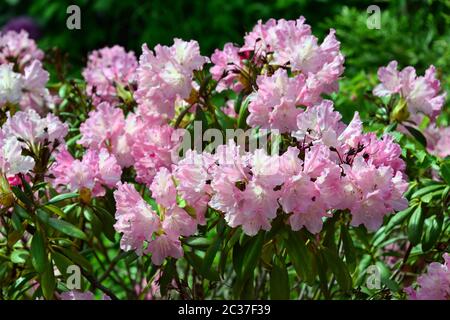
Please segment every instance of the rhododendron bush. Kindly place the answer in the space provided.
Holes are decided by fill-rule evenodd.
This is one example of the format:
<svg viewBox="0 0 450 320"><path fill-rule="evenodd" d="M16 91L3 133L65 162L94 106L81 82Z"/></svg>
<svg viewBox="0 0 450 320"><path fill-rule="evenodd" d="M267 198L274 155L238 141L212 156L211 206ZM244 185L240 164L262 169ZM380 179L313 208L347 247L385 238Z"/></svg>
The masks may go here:
<svg viewBox="0 0 450 320"><path fill-rule="evenodd" d="M202 55L198 41L175 38L170 45L143 46L140 56L117 45L90 52L80 80L66 76L64 60L57 52L43 53L25 31L0 34L0 95L1 117L0 144L0 299L343 299L450 299L449 233L450 177L450 136L446 94L440 84L440 72L432 64L422 75L412 66L401 66L395 61L379 67L376 81L365 97L373 106L374 113L354 113L350 122L345 122L339 110L340 83L345 74L345 58L333 28L323 39L316 37L304 18L259 21L240 44L228 43L208 57ZM50 61L58 72L51 78L45 67Z"/></svg>

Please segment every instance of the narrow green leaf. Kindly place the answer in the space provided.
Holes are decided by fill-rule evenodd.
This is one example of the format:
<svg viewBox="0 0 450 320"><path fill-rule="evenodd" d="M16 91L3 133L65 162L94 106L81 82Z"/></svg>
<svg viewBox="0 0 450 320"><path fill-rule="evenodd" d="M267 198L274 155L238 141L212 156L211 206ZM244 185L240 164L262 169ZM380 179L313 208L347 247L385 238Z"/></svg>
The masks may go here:
<svg viewBox="0 0 450 320"><path fill-rule="evenodd" d="M243 102L240 107L239 113L238 116L238 120L237 124L238 128L245 129L247 125L246 122L246 120L249 114L248 108L249 102L250 104L250 99L247 97Z"/></svg>
<svg viewBox="0 0 450 320"><path fill-rule="evenodd" d="M252 276L255 268L260 258L264 241L265 232L261 231L249 241L245 244L245 248L244 250L245 254L243 258L242 267L242 278L246 278Z"/></svg>
<svg viewBox="0 0 450 320"><path fill-rule="evenodd" d="M84 240L87 240L87 237L85 233L70 223L59 219L53 218L49 218L48 223L48 225L60 232L73 237Z"/></svg>
<svg viewBox="0 0 450 320"><path fill-rule="evenodd" d="M24 264L28 258L29 256L29 252L26 250L21 249L17 249L12 252L10 257L11 261L12 262L16 264Z"/></svg>
<svg viewBox="0 0 450 320"><path fill-rule="evenodd" d="M40 233L35 233L32 239L31 243L31 247L32 263L35 269L38 273L42 273L45 271L48 264L48 260L46 250L44 239L42 237Z"/></svg>
<svg viewBox="0 0 450 320"><path fill-rule="evenodd" d="M28 197L21 189L16 186L12 186L11 189L16 197L23 203L28 207L30 208L34 205L33 204L32 200L28 198Z"/></svg>
<svg viewBox="0 0 450 320"><path fill-rule="evenodd" d="M62 275L65 277L69 266L73 265L74 263L69 259L65 256L56 251L51 252L52 260L53 260L56 266Z"/></svg>
<svg viewBox="0 0 450 320"><path fill-rule="evenodd" d="M422 251L426 252L427 251L433 248L433 247L439 238L441 234L443 225L443 221L444 219L443 215L435 215L425 220L425 224L424 229L425 229L422 241Z"/></svg>
<svg viewBox="0 0 450 320"><path fill-rule="evenodd" d="M312 253L307 247L304 240L299 236L298 232L289 231L289 236L286 245L287 252L292 263L299 277L303 280L310 284L314 282L316 273L315 272L315 261L314 257Z"/></svg>
<svg viewBox="0 0 450 320"><path fill-rule="evenodd" d="M222 242L222 237L219 236L218 235L212 244L207 250L204 257L202 267L200 270L201 275L202 274L207 274L208 272L212 267L213 262L216 255L221 246Z"/></svg>
<svg viewBox="0 0 450 320"><path fill-rule="evenodd" d="M61 194L54 197L47 202L47 205L52 204L54 204L61 201L73 198L76 198L80 195L77 193L68 193L64 194Z"/></svg>
<svg viewBox="0 0 450 320"><path fill-rule="evenodd" d="M422 235L423 226L424 220L421 206L418 206L412 215L409 221L408 228L408 238L410 242L414 245L418 244L420 242Z"/></svg>
<svg viewBox="0 0 450 320"><path fill-rule="evenodd" d="M72 261L77 265L90 272L92 271L92 267L89 261L85 258L79 253L75 251L66 248L62 248L60 247L59 249L63 255L70 259Z"/></svg>
<svg viewBox="0 0 450 320"><path fill-rule="evenodd" d="M427 186L416 191L412 194L411 199L416 198L418 198L426 194L436 191L440 189L444 189L445 187L445 185L441 184L436 184L428 186Z"/></svg>
<svg viewBox="0 0 450 320"><path fill-rule="evenodd" d="M394 281L390 279L391 277L391 273L388 267L381 261L376 261L376 265L380 273L381 281L382 283L388 287L391 291L398 292L399 290L399 285Z"/></svg>
<svg viewBox="0 0 450 320"><path fill-rule="evenodd" d="M346 265L338 255L336 252L328 248L324 248L323 253L328 265L332 271L335 276L336 280L340 287L343 292L349 292L352 288L352 279L350 274Z"/></svg>
<svg viewBox="0 0 450 320"><path fill-rule="evenodd" d="M341 232L343 247L347 265L350 267L351 271L355 270L356 264L356 257L355 248L354 246L353 241L346 226L342 225L341 228Z"/></svg>
<svg viewBox="0 0 450 320"><path fill-rule="evenodd" d="M440 174L444 181L449 185L450 185L450 161L446 161L442 163L440 169Z"/></svg>
<svg viewBox="0 0 450 320"><path fill-rule="evenodd" d="M161 295L162 297L166 296L168 289L168 287L174 277L176 273L176 260L172 259L170 259L167 263L163 270L163 272L159 282L160 286Z"/></svg>
<svg viewBox="0 0 450 320"><path fill-rule="evenodd" d="M19 205L17 203L14 207L14 212L18 214L22 219L31 219L31 217L29 213L22 207Z"/></svg>
<svg viewBox="0 0 450 320"><path fill-rule="evenodd" d="M215 108L215 111L216 117L220 126L225 130L226 129L233 129L235 126L235 120L227 115L219 108Z"/></svg>
<svg viewBox="0 0 450 320"><path fill-rule="evenodd" d="M404 210L396 213L392 216L387 224L386 223L386 228L384 232L388 235L392 229L398 225L402 224L402 222L406 220L412 213L416 206L411 206Z"/></svg>
<svg viewBox="0 0 450 320"><path fill-rule="evenodd" d="M427 146L427 142L425 136L418 130L410 126L406 125L404 125L404 126L419 143L426 148Z"/></svg>
<svg viewBox="0 0 450 320"><path fill-rule="evenodd" d="M54 289L55 291L56 283L53 269L53 265L50 261L46 267L44 272L40 275L40 282L43 294L46 299L49 300L53 299Z"/></svg>
<svg viewBox="0 0 450 320"><path fill-rule="evenodd" d="M279 263L279 265L274 263L270 276L270 293L271 299L278 300L285 300L289 299L290 295L290 290L288 273L286 268L284 264Z"/></svg>

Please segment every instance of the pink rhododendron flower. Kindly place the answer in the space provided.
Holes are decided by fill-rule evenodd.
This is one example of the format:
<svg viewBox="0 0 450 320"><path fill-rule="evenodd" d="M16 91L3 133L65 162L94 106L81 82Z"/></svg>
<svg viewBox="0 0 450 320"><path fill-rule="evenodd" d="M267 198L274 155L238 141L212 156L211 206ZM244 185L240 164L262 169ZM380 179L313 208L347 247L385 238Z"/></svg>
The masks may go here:
<svg viewBox="0 0 450 320"><path fill-rule="evenodd" d="M137 254L150 253L153 264L159 265L169 256L177 259L183 256L183 252L179 238L181 236L189 236L196 232L197 226L196 220L190 216L185 210L175 205L168 208L163 209L163 213L160 217L142 197L131 184L125 183L118 183L118 189L114 193L116 204L116 218L117 222L114 227L119 232L123 233L121 244L122 250L136 250Z"/></svg>
<svg viewBox="0 0 450 320"><path fill-rule="evenodd" d="M152 196L156 201L159 204L167 208L171 208L172 206L176 205L176 200L177 192L175 184L172 175L166 167L162 167L156 174L150 188L152 192Z"/></svg>
<svg viewBox="0 0 450 320"><path fill-rule="evenodd" d="M413 115L420 113L427 115L433 119L439 114L445 99L446 93L439 94L440 90L440 83L436 76L436 71L434 66L430 66L426 71L424 76L417 76L414 68L409 66L400 71L396 70L398 65L396 61L391 61L387 67L381 67L378 71L378 77L381 83L375 87L373 91L374 95L382 97L397 94L406 101L409 112Z"/></svg>
<svg viewBox="0 0 450 320"><path fill-rule="evenodd" d="M42 68L42 63L38 60L34 60L30 65L25 68L24 73L24 84L22 89L24 93L22 98L20 104L22 110L26 110L27 108L31 108L35 110L40 113L42 113L45 107L53 107L53 99L50 94L47 88L45 87L49 79L49 73Z"/></svg>
<svg viewBox="0 0 450 320"><path fill-rule="evenodd" d="M249 105L248 109L250 114L247 119L247 123L251 126L258 126L269 129L277 129L283 132L288 132L296 129L297 126L296 121L297 116L303 111L296 106L303 104L303 97L305 90L305 78L301 75L291 78L288 77L287 70L279 69L271 76L259 76L257 80L258 90Z"/></svg>
<svg viewBox="0 0 450 320"><path fill-rule="evenodd" d="M29 156L22 155L22 147L24 147L24 144L18 141L16 137L12 136L5 136L0 130L0 170L2 174L8 177L13 176L19 173L27 173L34 168L35 162L33 158Z"/></svg>
<svg viewBox="0 0 450 320"><path fill-rule="evenodd" d="M141 196L136 190L132 184L126 183L118 183L118 189L114 192L114 196L116 203L116 218L117 222L114 226L117 232L123 233L121 241L121 248L127 251L132 249L142 256L144 243L148 243L152 241L153 233L158 231L161 226L159 217L153 210L150 205L143 200Z"/></svg>
<svg viewBox="0 0 450 320"><path fill-rule="evenodd" d="M278 183L278 179L263 179L264 175L261 173L254 175L250 168L251 160L251 155L240 155L239 147L231 141L226 145L219 146L217 150L217 158L218 165L213 169L211 186L214 193L209 204L213 208L225 213L225 219L231 227L236 227L241 225L245 233L249 235L255 235L260 229L269 230L271 220L275 218L278 206L277 200L279 192L274 190ZM268 172L267 177L273 177L272 172ZM272 161L271 157L266 157L265 161ZM268 169L270 166L259 165ZM256 169L254 173L259 173Z"/></svg>
<svg viewBox="0 0 450 320"><path fill-rule="evenodd" d="M170 234L162 234L149 243L148 247L148 251L152 253L152 260L153 264L157 265L161 265L165 258L170 257L177 259L181 258L183 255L183 251L180 240L179 241L178 236Z"/></svg>
<svg viewBox="0 0 450 320"><path fill-rule="evenodd" d="M13 72L13 64L4 63L0 65L0 105L4 105L8 102L12 104L17 104L20 100L22 95L23 83L23 78L20 74Z"/></svg>
<svg viewBox="0 0 450 320"><path fill-rule="evenodd" d="M180 142L180 134L174 129L167 125L146 127L135 135L136 142L132 148L132 155L135 161L134 166L137 175L136 180L143 183L150 185L158 169L162 167L170 168L173 161L176 157L176 153Z"/></svg>
<svg viewBox="0 0 450 320"><path fill-rule="evenodd" d="M51 181L54 186L64 186L71 191L78 191L84 188L89 189L94 197L103 196L105 193L104 185L112 189L120 180L122 171L114 156L109 154L106 149L95 150L91 149L87 150L82 160L74 159L64 146L56 153L55 160L49 171L54 178Z"/></svg>
<svg viewBox="0 0 450 320"><path fill-rule="evenodd" d="M182 198L187 202L187 204L195 210L197 220L199 224L205 224L205 214L210 196L212 192L211 187L209 183L212 178L211 173L215 160L213 156L205 152L201 154L191 150L188 150L185 156L174 168L174 176L178 182L177 189Z"/></svg>
<svg viewBox="0 0 450 320"><path fill-rule="evenodd" d="M345 193L344 197L349 197L348 201L350 210L352 215L352 225L356 226L363 224L371 231L378 229L382 224L384 215L391 213L395 210L400 211L408 208L408 201L402 196L406 191L408 186L407 182L403 180L401 171L394 174L393 168L387 166L375 167L370 161L368 162L361 156L356 156L351 167L344 171L349 182L344 187Z"/></svg>
<svg viewBox="0 0 450 320"><path fill-rule="evenodd" d="M341 121L341 115L333 109L333 103L329 100L325 100L313 107L308 107L305 112L299 114L296 120L296 131L291 135L301 142L308 143L313 141L323 143L328 146L332 146L337 147L339 135L344 131L345 126Z"/></svg>
<svg viewBox="0 0 450 320"><path fill-rule="evenodd" d="M412 287L405 288L405 292L407 293L410 300L450 300L450 256L448 253L444 253L443 257L444 259L444 263L432 262L428 267L427 273L423 274L417 278L417 286L415 289Z"/></svg>
<svg viewBox="0 0 450 320"><path fill-rule="evenodd" d="M62 300L95 300L95 297L93 293L88 291L87 292L83 292L76 290L72 290L70 291L64 292L60 294L59 295L59 299ZM104 293L101 300L111 300L111 298L105 294Z"/></svg>
<svg viewBox="0 0 450 320"><path fill-rule="evenodd" d="M127 118L125 118L123 111L119 108L112 105L106 102L101 102L97 108L89 113L89 117L85 122L81 124L80 129L82 136L78 143L87 148L91 148L95 149L106 148L109 152L115 156L119 164L123 167L128 167L135 163L132 154L132 150L137 134L143 129L146 124L141 117L133 113L128 114Z"/></svg>
<svg viewBox="0 0 450 320"><path fill-rule="evenodd" d="M148 109L145 113L155 114L164 119L169 119L173 117L175 113L174 103L179 98L184 99L188 98L192 89L193 71L201 68L208 59L200 55L199 44L194 40L187 42L180 39L174 39L174 44L170 47L158 45L154 48L154 52L149 50L145 43L142 48L143 52L140 58L137 74L138 89L135 93L135 98L142 109Z"/></svg>
<svg viewBox="0 0 450 320"><path fill-rule="evenodd" d="M96 105L103 101L115 104L119 102L116 86L118 85L125 87L132 83L135 79L135 74L138 64L133 51L127 52L123 47L116 45L112 47L107 47L94 51L89 55L87 67L81 72L87 83L86 91L93 99L94 104Z"/></svg>
<svg viewBox="0 0 450 320"><path fill-rule="evenodd" d="M34 60L43 60L44 54L37 46L34 40L30 39L26 31L22 30L21 32L9 31L3 34L0 34L0 63L13 63L17 66L17 70L21 71L27 66Z"/></svg>
<svg viewBox="0 0 450 320"><path fill-rule="evenodd" d="M29 110L16 112L12 117L8 113L8 117L2 128L3 133L7 136L14 136L33 145L41 143L50 143L59 144L63 142L64 138L68 131L68 125L62 122L54 115L50 113L44 118L41 118L37 112L32 109L27 109Z"/></svg>
<svg viewBox="0 0 450 320"><path fill-rule="evenodd" d="M177 236L189 236L195 233L197 229L197 224L196 220L189 215L184 209L183 209L176 206L169 209L165 214L164 220L162 222L162 226L165 232L172 235Z"/></svg>
<svg viewBox="0 0 450 320"><path fill-rule="evenodd" d="M282 66L289 65L293 71L301 72L306 77L306 87L309 89L304 98L306 104L311 105L320 101L320 95L323 93L330 93L338 89L337 81L343 72L344 57L340 52L340 44L335 37L335 32L333 28L320 46L318 40L311 32L311 27L305 23L304 17L301 17L295 21L291 20L287 21L283 19L278 20L272 19L263 24L260 20L253 30L245 36L245 43L241 50L243 52L251 51L255 53L256 57L261 56L272 56L269 63L276 66L278 65Z"/></svg>
<svg viewBox="0 0 450 320"><path fill-rule="evenodd" d="M437 127L436 124L432 123L425 129L424 134L427 140L427 148L430 153L440 157L444 158L450 155L450 127Z"/></svg>
<svg viewBox="0 0 450 320"><path fill-rule="evenodd" d="M242 59L239 54L239 48L235 46L231 43L226 43L222 51L217 49L215 51L211 57L211 62L215 65L209 69L213 79L218 80L218 84L216 90L219 92L226 89L230 88L236 92L242 90L243 85L239 82L238 77L239 71L244 68L243 64Z"/></svg>
<svg viewBox="0 0 450 320"><path fill-rule="evenodd" d="M104 147L110 146L117 141L120 135L123 134L125 123L125 118L122 109L113 106L106 102L102 102L97 106L95 110L91 111L87 120L80 125L80 133L82 134L82 138L77 142L87 148L93 148L98 149Z"/></svg>
<svg viewBox="0 0 450 320"><path fill-rule="evenodd" d="M40 60L35 60L24 69L24 74L20 74L13 71L13 64L8 64L0 65L0 105L4 104L7 102L14 104L19 104L21 109L24 110L31 108L42 114L45 108L45 107L52 108L54 103L53 98L46 87L49 77L48 72L43 69Z"/></svg>

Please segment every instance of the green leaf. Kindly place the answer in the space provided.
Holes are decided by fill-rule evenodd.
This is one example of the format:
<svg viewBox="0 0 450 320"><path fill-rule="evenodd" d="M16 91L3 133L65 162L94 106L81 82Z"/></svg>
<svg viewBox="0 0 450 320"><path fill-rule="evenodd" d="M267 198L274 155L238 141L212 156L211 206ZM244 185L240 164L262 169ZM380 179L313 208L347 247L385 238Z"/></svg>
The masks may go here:
<svg viewBox="0 0 450 320"><path fill-rule="evenodd" d="M11 189L16 197L23 203L28 207L31 208L33 205L33 201L30 199L28 197L21 189L16 186L12 186Z"/></svg>
<svg viewBox="0 0 450 320"><path fill-rule="evenodd" d="M245 129L247 125L246 122L246 120L249 114L248 108L249 102L250 104L250 99L247 97L242 104L240 108L238 116L238 120L237 124L238 128Z"/></svg>
<svg viewBox="0 0 450 320"><path fill-rule="evenodd" d="M171 283L173 278L175 277L176 271L176 260L172 259L170 259L166 264L166 266L164 267L162 275L159 282L160 286L161 295L162 297L166 296L168 289L169 284Z"/></svg>
<svg viewBox="0 0 450 320"><path fill-rule="evenodd" d="M287 242L285 242L288 255L299 277L303 280L309 284L313 283L316 275L315 270L315 264L314 257L312 253L307 247L304 240L300 237L299 232L295 232L290 230Z"/></svg>
<svg viewBox="0 0 450 320"><path fill-rule="evenodd" d="M245 254L243 258L242 265L242 273L241 275L243 279L247 278L252 276L261 255L263 245L264 241L265 232L261 231L260 230L259 234L253 237L245 244L244 249Z"/></svg>
<svg viewBox="0 0 450 320"><path fill-rule="evenodd" d="M67 235L80 239L85 240L87 240L87 237L85 233L70 223L59 219L53 218L49 218L47 224L56 230Z"/></svg>
<svg viewBox="0 0 450 320"><path fill-rule="evenodd" d="M29 256L29 252L26 250L21 249L17 249L12 252L10 257L11 261L12 262L16 264L24 264L28 258Z"/></svg>
<svg viewBox="0 0 450 320"><path fill-rule="evenodd" d="M335 276L336 280L340 287L343 292L349 292L352 288L352 279L350 274L346 265L338 255L336 252L328 248L324 248L323 252L325 259L327 262L329 267L332 271Z"/></svg>
<svg viewBox="0 0 450 320"><path fill-rule="evenodd" d="M433 184L420 189L416 191L412 194L411 199L416 198L418 198L429 193L436 191L440 189L444 189L446 187L442 184Z"/></svg>
<svg viewBox="0 0 450 320"><path fill-rule="evenodd" d="M62 275L65 277L69 266L73 265L73 262L65 256L56 251L51 252L52 260L53 260L56 266Z"/></svg>
<svg viewBox="0 0 450 320"><path fill-rule="evenodd" d="M61 248L57 248L61 251L61 253L72 261L77 265L90 272L92 271L92 267L89 261L76 251L75 251L65 248L59 247Z"/></svg>
<svg viewBox="0 0 450 320"><path fill-rule="evenodd" d="M433 248L433 247L439 238L440 235L442 231L443 223L444 218L443 215L435 215L425 220L425 229L422 241L422 251L426 252L427 251Z"/></svg>
<svg viewBox="0 0 450 320"><path fill-rule="evenodd" d="M398 292L399 290L399 285L394 281L390 279L391 275L391 273L388 267L381 261L376 261L376 265L380 273L381 281L382 283L388 287L391 291Z"/></svg>
<svg viewBox="0 0 450 320"><path fill-rule="evenodd" d="M290 295L290 290L288 273L285 265L280 262L279 265L274 263L270 276L270 295L271 299L278 300L285 300L289 299Z"/></svg>
<svg viewBox="0 0 450 320"><path fill-rule="evenodd" d="M53 269L53 265L50 261L46 267L44 272L40 275L40 282L43 294L46 299L49 300L53 298L53 294L56 286L56 283Z"/></svg>
<svg viewBox="0 0 450 320"><path fill-rule="evenodd" d="M18 212L13 211L11 218L12 222L12 224L15 230L20 232L23 233L24 231L24 230L20 217L17 213Z"/></svg>
<svg viewBox="0 0 450 320"><path fill-rule="evenodd" d="M73 137L68 140L67 140L66 144L68 148L75 144L81 137L83 135L79 134Z"/></svg>
<svg viewBox="0 0 450 320"><path fill-rule="evenodd" d="M402 211L395 213L386 225L385 233L386 232L388 232L392 230L395 226L399 225L408 218L413 211L415 207L416 206L412 206Z"/></svg>
<svg viewBox="0 0 450 320"><path fill-rule="evenodd" d="M222 243L222 237L219 236L218 235L212 244L207 250L204 257L202 267L200 270L201 275L202 274L207 274L208 272L212 267L213 262L216 255Z"/></svg>
<svg viewBox="0 0 450 320"><path fill-rule="evenodd" d="M444 181L449 185L450 185L450 161L446 161L442 163L440 169L440 174Z"/></svg>
<svg viewBox="0 0 450 320"><path fill-rule="evenodd" d="M77 193L68 193L64 194L61 194L54 197L47 202L47 205L54 204L61 201L73 198L75 198L79 197L79 194Z"/></svg>
<svg viewBox="0 0 450 320"><path fill-rule="evenodd" d="M408 228L408 238L410 242L414 245L418 244L420 242L422 235L423 226L424 220L423 216L422 207L418 206L412 215L409 221Z"/></svg>
<svg viewBox="0 0 450 320"><path fill-rule="evenodd" d="M38 273L42 273L45 271L48 264L48 260L46 250L45 243L43 238L40 233L35 233L32 239L31 243L31 247L32 263L35 269Z"/></svg>
<svg viewBox="0 0 450 320"><path fill-rule="evenodd" d="M419 143L426 148L427 146L427 142L425 136L418 130L410 126L406 125L404 125L404 126Z"/></svg>
<svg viewBox="0 0 450 320"><path fill-rule="evenodd" d="M205 272L203 272L203 265L204 263L202 258L198 256L195 252L191 251L186 251L185 254L186 259L188 263L192 266L194 270L198 270L199 274L205 278L211 281L216 281L220 280L220 278L219 274L216 270L211 268Z"/></svg>
<svg viewBox="0 0 450 320"><path fill-rule="evenodd" d="M202 249L206 249L210 247L213 242L213 239L202 237L189 237L189 238L184 240L184 244L190 247L195 248Z"/></svg>
<svg viewBox="0 0 450 320"><path fill-rule="evenodd" d="M215 108L215 111L216 117L220 126L225 130L226 129L233 129L235 126L235 120L227 115L219 108Z"/></svg>
<svg viewBox="0 0 450 320"><path fill-rule="evenodd" d="M103 225L102 229L104 233L109 240L113 242L115 241L115 235L116 233L114 227L115 221L114 216L105 209L101 207L97 206L94 206L93 208L98 217L101 221Z"/></svg>
<svg viewBox="0 0 450 320"><path fill-rule="evenodd" d="M341 228L341 232L343 247L347 265L349 266L351 270L354 270L356 266L356 257L355 248L353 242L353 241L346 226L342 225Z"/></svg>
<svg viewBox="0 0 450 320"><path fill-rule="evenodd" d="M47 212L52 213L61 217L64 218L66 217L66 214L58 207L54 205L46 205L41 208L47 211Z"/></svg>
<svg viewBox="0 0 450 320"><path fill-rule="evenodd" d="M14 207L14 212L18 214L22 219L31 219L31 217L29 213L22 207L19 205L17 203Z"/></svg>

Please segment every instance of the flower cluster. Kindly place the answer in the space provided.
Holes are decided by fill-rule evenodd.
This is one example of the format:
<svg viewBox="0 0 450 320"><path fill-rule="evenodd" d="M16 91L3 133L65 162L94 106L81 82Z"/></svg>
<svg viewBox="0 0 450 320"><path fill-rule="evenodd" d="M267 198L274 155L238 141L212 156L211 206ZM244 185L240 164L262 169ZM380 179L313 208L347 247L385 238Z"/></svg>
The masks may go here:
<svg viewBox="0 0 450 320"><path fill-rule="evenodd" d="M440 82L436 77L436 71L434 66L430 66L426 71L424 76L417 76L414 68L409 66L400 71L397 70L398 66L397 61L392 61L385 67L381 67L378 71L378 77L381 83L374 88L373 93L378 97L390 96L398 94L405 103L410 114L414 116L420 114L426 115L433 119L439 114L445 100L446 93L439 94L440 90Z"/></svg>
<svg viewBox="0 0 450 320"><path fill-rule="evenodd" d="M11 117L8 113L8 117L0 132L1 157L1 173L8 177L20 173L27 173L32 170L35 164L35 160L29 155L23 155L22 150L27 149L29 154L37 154L42 147L47 146L51 146L53 150L62 142L68 130L67 125L62 123L57 117L52 114L48 114L45 118L41 118L34 110L28 108L28 111L19 111Z"/></svg>
<svg viewBox="0 0 450 320"><path fill-rule="evenodd" d="M450 300L450 255L446 252L443 256L444 260L443 264L436 262L432 262L428 267L427 273L424 274L418 277L417 282L417 288L409 287L405 289L405 290L410 300Z"/></svg>
<svg viewBox="0 0 450 320"><path fill-rule="evenodd" d="M126 52L124 48L116 45L111 48L107 47L94 51L89 55L87 67L83 71L83 76L87 84L86 90L89 96L93 98L94 105L98 105L100 102L105 101L111 103L118 103L117 88L119 86L125 87L130 85L134 82L137 65L137 61L133 52Z"/></svg>
<svg viewBox="0 0 450 320"><path fill-rule="evenodd" d="M251 71L247 64L249 60L258 65L267 65L258 76L256 83L258 89L255 100L249 108L250 114L248 124L254 126L260 126L287 131L292 130L292 123L300 111L296 107L300 105L311 106L319 102L322 94L327 94L337 90L338 86L337 81L343 72L344 57L340 52L340 44L335 37L335 31L331 30L320 46L316 37L312 35L310 26L305 23L305 19L302 17L295 21L277 20L271 19L265 23L259 21L252 31L246 35L243 47L239 48L230 43L226 44L223 51L216 50L211 59L214 64L210 71L214 79L219 81L218 90L228 88L238 91L247 86L251 79ZM279 67L291 70L294 78L288 81L286 72L277 72L273 75L273 69ZM281 120L288 117L292 120L283 126Z"/></svg>
<svg viewBox="0 0 450 320"><path fill-rule="evenodd" d="M55 161L49 171L53 178L52 183L55 187L62 186L66 187L70 191L78 191L87 193L88 197L92 196L96 197L105 195L105 186L111 188L115 187L120 180L122 171L115 157L109 154L106 149L95 150L89 148L81 160L74 159L63 145L55 156Z"/></svg>
<svg viewBox="0 0 450 320"><path fill-rule="evenodd" d="M193 74L194 70L199 70L208 59L200 55L199 44L195 41L191 41L187 42L180 39L175 39L174 44L170 47L158 45L154 48L154 52L149 50L145 43L142 48L143 52L139 60L139 66L137 70L137 80L138 88L134 96L139 106L139 110L141 114L155 121L163 121L172 118L175 113L175 109L174 105L177 99L188 99L193 88Z"/></svg>
<svg viewBox="0 0 450 320"><path fill-rule="evenodd" d="M197 220L190 216L186 210L177 205L175 186L171 175L167 169L161 169L154 181L151 188L155 195L156 201L159 202L158 209L158 213L143 199L132 184L126 183L119 183L117 191L113 192L116 202L116 217L117 221L114 227L119 232L123 233L121 244L122 250L127 250L134 249L138 254L147 253L152 253L152 262L157 265L160 265L166 257L179 258L183 256L183 251L179 237L192 235L196 231L197 225Z"/></svg>
<svg viewBox="0 0 450 320"><path fill-rule="evenodd" d="M370 230L376 230L382 224L383 218L386 214L405 209L408 203L403 195L407 187L403 172L404 164L400 157L401 151L399 146L394 143L391 136L385 136L379 139L372 133L363 134L358 114L347 127L340 121L340 115L332 109L332 102L324 100L321 104L298 115L298 130L293 133L298 142L298 147L291 147L283 154L270 156L260 149L253 153L240 154L239 148L232 143L218 148L216 161L219 165L208 168L211 173L213 194L209 204L212 208L225 213L225 218L231 227L242 225L244 232L250 235L256 234L260 229L269 230L271 220L275 218L279 209L289 216L289 222L293 230L298 230L304 226L312 233L318 233L322 227L323 217L329 216L334 209L348 209L352 215L352 225L357 226L363 224ZM227 161L221 160L224 155Z"/></svg>
<svg viewBox="0 0 450 320"><path fill-rule="evenodd" d="M29 38L29 34L23 30L19 32L13 31L9 31L3 34L0 34L0 63L3 64L13 63L15 69L21 72L35 60L42 60L44 57L44 53L37 46L34 40Z"/></svg>
<svg viewBox="0 0 450 320"><path fill-rule="evenodd" d="M14 65L10 63L0 65L0 105L8 104L18 104L22 110L27 110L28 108L32 108L42 114L45 109L53 107L53 99L46 87L49 77L48 72L44 70L40 61L39 60L35 60L24 68L24 74L13 72Z"/></svg>

